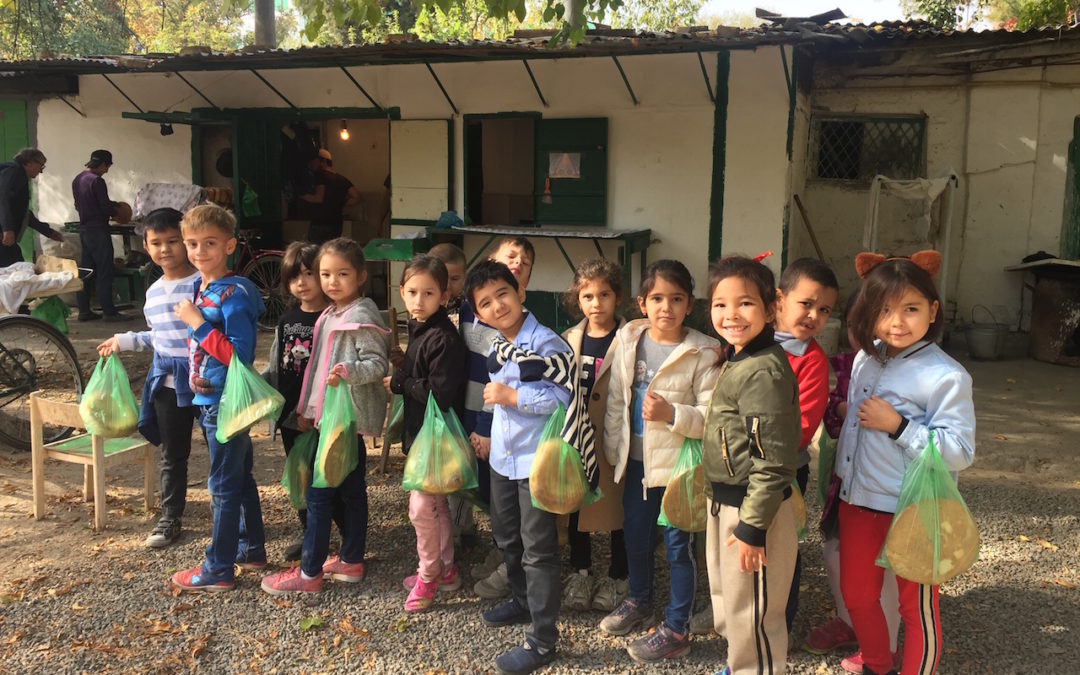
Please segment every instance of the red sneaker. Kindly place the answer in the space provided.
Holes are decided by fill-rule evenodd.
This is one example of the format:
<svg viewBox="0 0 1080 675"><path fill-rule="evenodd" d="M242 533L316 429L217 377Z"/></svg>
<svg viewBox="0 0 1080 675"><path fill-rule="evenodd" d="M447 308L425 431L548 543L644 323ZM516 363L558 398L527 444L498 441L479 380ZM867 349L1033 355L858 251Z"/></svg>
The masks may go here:
<svg viewBox="0 0 1080 675"><path fill-rule="evenodd" d="M844 671L858 675L864 672L863 667L864 663L861 651L842 659L841 666ZM902 662L902 650L898 649L893 655L893 667L898 670Z"/></svg>
<svg viewBox="0 0 1080 675"><path fill-rule="evenodd" d="M460 576L458 565L450 565L438 580L438 590L444 592L449 592L459 590L462 584ZM418 579L418 574L407 576L403 581L403 585L406 590L412 590Z"/></svg>
<svg viewBox="0 0 1080 675"><path fill-rule="evenodd" d="M334 555L325 562L322 569L324 576L328 576L335 580L351 583L358 583L363 580L365 572L365 567L363 562L353 563L347 563L341 560L338 555Z"/></svg>
<svg viewBox="0 0 1080 675"><path fill-rule="evenodd" d="M405 611L411 613L421 612L429 608L433 602L438 586L438 582L434 581L429 583L418 580L411 590L404 606Z"/></svg>
<svg viewBox="0 0 1080 675"><path fill-rule="evenodd" d="M824 655L840 647L852 647L858 644L853 629L838 616L828 623L813 630L805 639L802 646L805 651L819 655Z"/></svg>
<svg viewBox="0 0 1080 675"><path fill-rule="evenodd" d="M298 593L320 593L322 589L323 576L321 572L317 577L310 579L304 579L299 566L264 577L261 584L262 590L272 595L282 595Z"/></svg>
<svg viewBox="0 0 1080 675"><path fill-rule="evenodd" d="M193 568L179 571L172 575L170 583L184 592L212 592L233 590L234 586L233 580L220 580L216 581L204 574L200 565Z"/></svg>

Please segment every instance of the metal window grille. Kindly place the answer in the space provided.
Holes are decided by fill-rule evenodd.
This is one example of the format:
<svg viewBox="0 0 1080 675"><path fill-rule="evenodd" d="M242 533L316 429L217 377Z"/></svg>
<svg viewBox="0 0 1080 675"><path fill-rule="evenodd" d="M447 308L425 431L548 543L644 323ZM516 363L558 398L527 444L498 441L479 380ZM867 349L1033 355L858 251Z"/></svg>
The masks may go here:
<svg viewBox="0 0 1080 675"><path fill-rule="evenodd" d="M899 179L914 179L924 174L924 153L925 117L822 117L814 116L811 126L811 175L819 179L859 182L869 182L876 175L880 174Z"/></svg>

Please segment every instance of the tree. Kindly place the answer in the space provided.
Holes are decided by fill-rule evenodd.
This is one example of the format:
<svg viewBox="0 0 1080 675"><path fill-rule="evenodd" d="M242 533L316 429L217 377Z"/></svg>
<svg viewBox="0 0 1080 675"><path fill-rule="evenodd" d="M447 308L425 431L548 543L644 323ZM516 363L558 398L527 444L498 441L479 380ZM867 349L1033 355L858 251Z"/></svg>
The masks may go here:
<svg viewBox="0 0 1080 675"><path fill-rule="evenodd" d="M704 4L703 0L625 0L621 7L616 10L609 10L606 23L616 28L630 28L638 30L663 31L679 26L683 27L695 25Z"/></svg>
<svg viewBox="0 0 1080 675"><path fill-rule="evenodd" d="M901 0L901 6L907 19L920 18L937 27L950 30L969 28L980 19L988 6L990 0Z"/></svg>
<svg viewBox="0 0 1080 675"><path fill-rule="evenodd" d="M0 6L0 52L5 59L33 59L43 53L110 54L126 51L132 33L126 18L124 8L115 0L41 0L35 3L28 0L10 0Z"/></svg>
<svg viewBox="0 0 1080 675"><path fill-rule="evenodd" d="M1023 30L1040 27L1071 24L1076 21L1080 10L1080 0L997 0L993 4L988 16L998 25L1008 29Z"/></svg>
<svg viewBox="0 0 1080 675"><path fill-rule="evenodd" d="M228 50L240 48L245 44L243 33L244 13L237 8L228 6L224 0L130 0L131 22L136 41L129 51L140 52L175 52L184 46L202 45L217 50Z"/></svg>

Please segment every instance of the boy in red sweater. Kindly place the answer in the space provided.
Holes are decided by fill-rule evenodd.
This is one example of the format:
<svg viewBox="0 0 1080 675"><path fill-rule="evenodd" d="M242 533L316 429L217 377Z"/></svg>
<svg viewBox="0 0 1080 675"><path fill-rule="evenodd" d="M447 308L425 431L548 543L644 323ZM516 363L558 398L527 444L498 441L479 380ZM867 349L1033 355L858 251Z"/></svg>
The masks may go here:
<svg viewBox="0 0 1080 675"><path fill-rule="evenodd" d="M812 258L800 258L789 265L781 276L778 293L774 337L785 351L798 384L801 419L801 436L799 452L799 465L796 478L800 490L805 494L808 481L810 456L808 447L825 414L829 393L829 366L827 356L815 339L823 329L838 299L839 289L835 275L826 263ZM787 627L790 632L793 625L798 606L801 565L798 557L786 610Z"/></svg>

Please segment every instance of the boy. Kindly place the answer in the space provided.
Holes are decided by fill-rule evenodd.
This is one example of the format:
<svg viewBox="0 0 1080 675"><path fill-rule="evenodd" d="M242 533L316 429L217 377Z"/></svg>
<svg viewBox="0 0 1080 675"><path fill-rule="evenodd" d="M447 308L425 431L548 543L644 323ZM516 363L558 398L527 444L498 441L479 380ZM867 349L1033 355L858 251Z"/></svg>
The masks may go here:
<svg viewBox="0 0 1080 675"><path fill-rule="evenodd" d="M449 243L441 243L431 248L427 254L442 261L448 272L448 278L447 291L449 299L445 306L448 314L455 325L459 327L459 312L464 299L463 293L467 262L464 252L456 245Z"/></svg>
<svg viewBox="0 0 1080 675"><path fill-rule="evenodd" d="M560 578L556 516L532 506L528 477L542 428L559 404L568 405L571 392L562 386L543 380L534 360L519 364L514 353L525 349L542 357L571 352L569 347L556 333L541 325L522 306L526 292L506 265L488 260L471 270L466 280L466 298L475 308L479 318L498 332L489 357L491 380L483 389L483 403L493 406L490 443L490 509L493 535L502 554L513 597L482 614L483 623L492 627L531 623L524 644L498 657L494 663L499 673L529 673L554 659L560 593Z"/></svg>
<svg viewBox="0 0 1080 675"><path fill-rule="evenodd" d="M202 565L175 573L170 581L183 592L224 591L233 589L234 564L245 569L260 569L266 566L265 539L259 497L252 471L253 459L252 445L247 430L223 444L216 440L219 404L229 364L234 352L242 362L250 365L255 357L256 321L264 306L257 289L249 280L228 271L227 262L236 247L235 218L223 208L213 205L204 205L193 208L182 220L181 227L189 259L200 274L195 302L184 298L175 308L176 316L189 327L190 380L194 404L201 407L201 422L209 448L210 464L208 482L213 518L212 538Z"/></svg>
<svg viewBox="0 0 1080 675"><path fill-rule="evenodd" d="M187 339L187 326L174 315L174 309L181 300L192 298L199 274L188 260L180 229L182 214L175 209L161 208L149 213L145 220L144 245L153 262L162 269L163 274L147 291L143 310L149 331L119 333L96 347L102 357L121 351L153 351L153 360L143 389L140 410L139 429L146 439L161 448L161 516L144 544L152 548L164 548L175 542L181 534L181 520L185 509L188 461L191 448L192 428L197 415L189 382Z"/></svg>
<svg viewBox="0 0 1080 675"><path fill-rule="evenodd" d="M482 501L488 503L487 461L490 449L491 408L484 405L483 388L488 382L487 356L496 333L492 328L477 320L467 296L459 311L460 329L470 352L463 426L478 457L479 494ZM508 266L522 292L527 289L535 259L535 249L527 237L511 236L501 240L488 259ZM473 591L483 599L497 599L507 596L511 591L501 553L493 549L484 562L471 568L472 578L478 579Z"/></svg>

